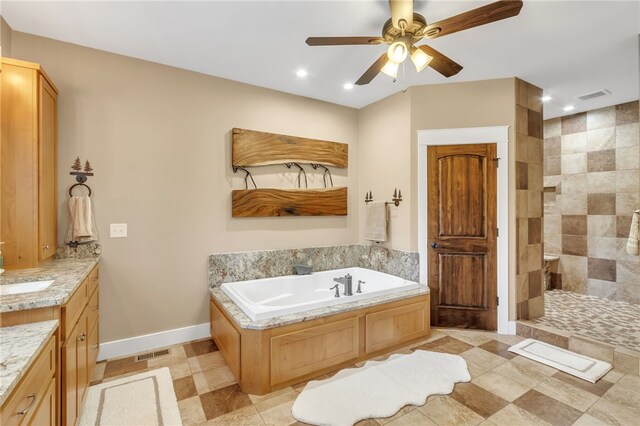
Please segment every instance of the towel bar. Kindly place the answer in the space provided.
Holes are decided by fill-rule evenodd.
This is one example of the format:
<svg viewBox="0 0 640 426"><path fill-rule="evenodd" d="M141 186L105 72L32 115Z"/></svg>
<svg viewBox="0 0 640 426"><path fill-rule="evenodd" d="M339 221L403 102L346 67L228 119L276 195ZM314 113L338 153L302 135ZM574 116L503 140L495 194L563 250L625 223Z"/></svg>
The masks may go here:
<svg viewBox="0 0 640 426"><path fill-rule="evenodd" d="M397 208L402 200L402 196L401 191L396 188L393 194L392 201L386 201L385 204L388 205L395 205ZM365 194L365 204L369 204L367 203L374 201L372 196L372 192L370 190L369 192Z"/></svg>

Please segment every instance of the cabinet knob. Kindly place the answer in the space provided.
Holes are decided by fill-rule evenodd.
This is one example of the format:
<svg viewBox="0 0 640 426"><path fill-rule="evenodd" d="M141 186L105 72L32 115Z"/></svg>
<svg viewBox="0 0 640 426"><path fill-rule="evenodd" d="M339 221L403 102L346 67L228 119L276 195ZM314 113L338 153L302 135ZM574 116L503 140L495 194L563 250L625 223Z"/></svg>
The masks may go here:
<svg viewBox="0 0 640 426"><path fill-rule="evenodd" d="M49 245L44 245L43 248L43 250L48 250L49 249Z"/></svg>
<svg viewBox="0 0 640 426"><path fill-rule="evenodd" d="M83 333L79 336L78 336L77 340L81 341L85 341L86 337L86 332Z"/></svg>

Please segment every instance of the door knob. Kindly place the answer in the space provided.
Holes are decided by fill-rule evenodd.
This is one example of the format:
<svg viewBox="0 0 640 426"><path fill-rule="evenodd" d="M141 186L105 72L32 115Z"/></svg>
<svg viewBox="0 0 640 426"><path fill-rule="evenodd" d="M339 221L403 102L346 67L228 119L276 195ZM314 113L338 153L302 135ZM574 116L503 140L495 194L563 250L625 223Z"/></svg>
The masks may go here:
<svg viewBox="0 0 640 426"><path fill-rule="evenodd" d="M431 245L432 248L437 248L439 247L437 243L438 242L432 242Z"/></svg>

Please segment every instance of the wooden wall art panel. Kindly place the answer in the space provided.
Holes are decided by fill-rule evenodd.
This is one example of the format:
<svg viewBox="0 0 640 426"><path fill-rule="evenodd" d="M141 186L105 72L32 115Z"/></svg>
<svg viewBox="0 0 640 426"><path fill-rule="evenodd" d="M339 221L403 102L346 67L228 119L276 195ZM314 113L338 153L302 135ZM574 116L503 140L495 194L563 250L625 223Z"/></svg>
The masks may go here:
<svg viewBox="0 0 640 426"><path fill-rule="evenodd" d="M236 190L232 190L232 217L262 217L285 216L342 216L347 215L347 187L338 187L336 188L302 189L277 189L273 188Z"/></svg>
<svg viewBox="0 0 640 426"><path fill-rule="evenodd" d="M321 164L343 168L348 167L348 144L284 135L234 128L232 134L232 165L242 167L281 164L292 162Z"/></svg>

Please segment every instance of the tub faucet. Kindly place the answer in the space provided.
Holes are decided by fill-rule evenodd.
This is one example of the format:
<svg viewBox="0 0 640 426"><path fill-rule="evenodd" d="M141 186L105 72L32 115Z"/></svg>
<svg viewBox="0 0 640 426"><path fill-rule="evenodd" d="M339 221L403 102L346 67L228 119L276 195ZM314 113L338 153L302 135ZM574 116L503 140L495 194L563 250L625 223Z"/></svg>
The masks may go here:
<svg viewBox="0 0 640 426"><path fill-rule="evenodd" d="M344 285L344 291L343 295L347 296L351 296L353 295L352 286L352 277L348 272L344 277L334 278L333 280L336 282Z"/></svg>

